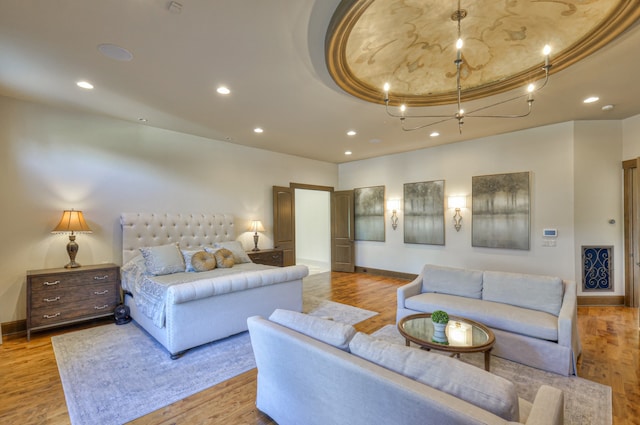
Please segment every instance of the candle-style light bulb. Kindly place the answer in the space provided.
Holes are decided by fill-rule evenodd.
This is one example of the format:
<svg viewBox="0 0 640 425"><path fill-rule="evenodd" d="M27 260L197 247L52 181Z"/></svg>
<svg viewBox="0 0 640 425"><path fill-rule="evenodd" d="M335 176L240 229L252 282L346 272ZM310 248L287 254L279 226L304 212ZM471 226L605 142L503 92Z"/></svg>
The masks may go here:
<svg viewBox="0 0 640 425"><path fill-rule="evenodd" d="M400 107L401 115L404 117L406 109L406 105L404 104L403 103Z"/></svg>
<svg viewBox="0 0 640 425"><path fill-rule="evenodd" d="M533 100L533 93L535 89L535 85L532 83L528 85L527 88L528 94L529 92L528 100Z"/></svg>
<svg viewBox="0 0 640 425"><path fill-rule="evenodd" d="M384 96L385 96L384 100L387 101L388 101L389 98L388 93L390 88L390 84L387 82L385 82L383 86Z"/></svg>
<svg viewBox="0 0 640 425"><path fill-rule="evenodd" d="M461 49L463 45L463 42L461 38L459 38L456 43L457 55L457 60L460 60L461 58Z"/></svg>
<svg viewBox="0 0 640 425"><path fill-rule="evenodd" d="M543 53L545 56L545 67L548 67L549 65L549 55L551 51L551 47L549 45L545 45L543 49Z"/></svg>

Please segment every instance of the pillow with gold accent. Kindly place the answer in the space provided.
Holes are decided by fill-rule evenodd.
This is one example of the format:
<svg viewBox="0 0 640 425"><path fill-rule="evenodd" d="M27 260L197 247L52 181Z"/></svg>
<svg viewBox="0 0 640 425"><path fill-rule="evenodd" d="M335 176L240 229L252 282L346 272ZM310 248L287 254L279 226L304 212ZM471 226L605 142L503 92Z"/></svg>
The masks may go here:
<svg viewBox="0 0 640 425"><path fill-rule="evenodd" d="M231 268L235 264L233 254L231 251L225 248L220 248L222 249L217 250L214 255L217 263L217 267L222 268Z"/></svg>
<svg viewBox="0 0 640 425"><path fill-rule="evenodd" d="M199 251L192 255L191 260L191 264L194 270L197 272L207 271L215 269L217 265L217 261L215 255L204 251Z"/></svg>

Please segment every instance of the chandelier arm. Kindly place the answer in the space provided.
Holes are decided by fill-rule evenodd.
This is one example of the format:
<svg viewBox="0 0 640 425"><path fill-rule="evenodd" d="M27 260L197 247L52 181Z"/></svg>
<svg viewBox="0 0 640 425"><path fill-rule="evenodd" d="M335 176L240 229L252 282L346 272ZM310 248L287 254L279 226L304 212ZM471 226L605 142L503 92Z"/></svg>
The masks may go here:
<svg viewBox="0 0 640 425"><path fill-rule="evenodd" d="M465 112L465 116L470 116L475 113L488 109L507 103L508 103L529 95L530 94L524 94L502 101L489 105L478 108L468 112ZM526 101L529 103L529 109L531 109L531 104L533 100L534 99L530 99Z"/></svg>
<svg viewBox="0 0 640 425"><path fill-rule="evenodd" d="M404 127L404 119L402 122L402 129L405 131L412 131L421 129L441 123L452 120L457 118L448 115L446 119L436 121L418 126L409 128Z"/></svg>

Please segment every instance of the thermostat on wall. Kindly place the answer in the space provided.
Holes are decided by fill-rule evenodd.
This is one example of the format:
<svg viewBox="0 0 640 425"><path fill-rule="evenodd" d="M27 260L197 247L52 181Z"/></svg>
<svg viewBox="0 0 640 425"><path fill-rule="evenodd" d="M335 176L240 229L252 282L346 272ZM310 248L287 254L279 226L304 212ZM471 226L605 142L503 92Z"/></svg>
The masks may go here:
<svg viewBox="0 0 640 425"><path fill-rule="evenodd" d="M549 237L554 238L558 236L558 234L557 229L543 229L543 237Z"/></svg>

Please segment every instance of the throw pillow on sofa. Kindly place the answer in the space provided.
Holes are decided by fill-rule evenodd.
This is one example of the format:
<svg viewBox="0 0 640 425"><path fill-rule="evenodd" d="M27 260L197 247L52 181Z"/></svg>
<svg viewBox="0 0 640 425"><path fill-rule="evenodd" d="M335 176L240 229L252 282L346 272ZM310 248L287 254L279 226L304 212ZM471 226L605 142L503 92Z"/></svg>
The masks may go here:
<svg viewBox="0 0 640 425"><path fill-rule="evenodd" d="M349 342L356 332L353 326L317 317L294 311L280 309L276 309L269 318L269 320L323 342L345 351L348 351Z"/></svg>
<svg viewBox="0 0 640 425"><path fill-rule="evenodd" d="M350 342L349 347L352 354L441 391L447 393L493 413L508 421L519 421L519 401L514 384L507 380L476 367L446 356L429 352L384 341L362 333L357 333Z"/></svg>

